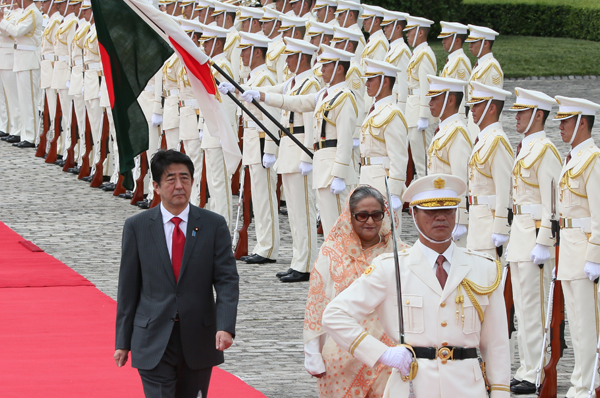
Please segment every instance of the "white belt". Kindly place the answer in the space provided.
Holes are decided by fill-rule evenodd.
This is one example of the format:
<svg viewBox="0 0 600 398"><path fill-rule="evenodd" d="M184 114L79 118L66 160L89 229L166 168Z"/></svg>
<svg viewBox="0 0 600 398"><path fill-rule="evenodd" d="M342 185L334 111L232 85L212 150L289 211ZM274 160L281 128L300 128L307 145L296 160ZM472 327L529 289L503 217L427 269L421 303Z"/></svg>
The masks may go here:
<svg viewBox="0 0 600 398"><path fill-rule="evenodd" d="M102 63L89 63L85 65L85 70L97 70L101 69L102 65Z"/></svg>
<svg viewBox="0 0 600 398"><path fill-rule="evenodd" d="M361 164L364 165L380 165L387 166L389 169L389 157L385 156L383 157L361 157Z"/></svg>
<svg viewBox="0 0 600 398"><path fill-rule="evenodd" d="M482 196L473 196L469 195L469 201L470 205L488 205L492 210L492 206L495 207L496 197L496 195Z"/></svg>
<svg viewBox="0 0 600 398"><path fill-rule="evenodd" d="M249 121L244 121L244 126L245 128L249 128L258 129L258 128L257 124L253 121L251 120L247 120Z"/></svg>
<svg viewBox="0 0 600 398"><path fill-rule="evenodd" d="M0 48L9 48L14 49L14 43L0 43Z"/></svg>
<svg viewBox="0 0 600 398"><path fill-rule="evenodd" d="M420 89L411 89L410 91L411 95L420 95Z"/></svg>
<svg viewBox="0 0 600 398"><path fill-rule="evenodd" d="M69 61L69 56L56 56L56 60L59 61Z"/></svg>
<svg viewBox="0 0 600 398"><path fill-rule="evenodd" d="M560 217L560 228L580 228L582 233L591 233L591 217L579 218L568 218Z"/></svg>
<svg viewBox="0 0 600 398"><path fill-rule="evenodd" d="M56 61L54 60L56 60L56 56L53 54L49 54L45 55L42 55L42 60Z"/></svg>
<svg viewBox="0 0 600 398"><path fill-rule="evenodd" d="M168 97L180 94L178 89L173 89L171 90L163 90L163 93L165 97Z"/></svg>
<svg viewBox="0 0 600 398"><path fill-rule="evenodd" d="M529 214L533 220L541 220L542 216L542 204L537 204L521 205L513 204L513 215Z"/></svg>
<svg viewBox="0 0 600 398"><path fill-rule="evenodd" d="M35 46L31 46L18 44L14 44L14 49L18 50L27 51L35 51L39 49L39 47Z"/></svg>
<svg viewBox="0 0 600 398"><path fill-rule="evenodd" d="M198 108L198 104L196 99L191 99L193 100L181 100L180 103L180 107L191 107Z"/></svg>
<svg viewBox="0 0 600 398"><path fill-rule="evenodd" d="M83 60L81 59L76 59L78 60L74 60L73 62L75 66L81 66L83 64Z"/></svg>
<svg viewBox="0 0 600 398"><path fill-rule="evenodd" d="M143 90L146 91L154 91L155 89L155 85L147 85L145 89Z"/></svg>

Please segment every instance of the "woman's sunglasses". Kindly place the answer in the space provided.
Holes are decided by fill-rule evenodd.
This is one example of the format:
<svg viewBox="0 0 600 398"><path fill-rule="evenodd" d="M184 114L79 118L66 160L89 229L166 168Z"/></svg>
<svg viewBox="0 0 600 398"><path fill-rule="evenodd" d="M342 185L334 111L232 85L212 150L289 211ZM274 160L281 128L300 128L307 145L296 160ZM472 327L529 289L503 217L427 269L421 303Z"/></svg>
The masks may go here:
<svg viewBox="0 0 600 398"><path fill-rule="evenodd" d="M354 213L353 216L357 222L367 222L368 219L372 217L373 221L378 222L383 220L385 216L385 212L383 211L374 211L373 213L369 213L365 211L361 211L361 212Z"/></svg>

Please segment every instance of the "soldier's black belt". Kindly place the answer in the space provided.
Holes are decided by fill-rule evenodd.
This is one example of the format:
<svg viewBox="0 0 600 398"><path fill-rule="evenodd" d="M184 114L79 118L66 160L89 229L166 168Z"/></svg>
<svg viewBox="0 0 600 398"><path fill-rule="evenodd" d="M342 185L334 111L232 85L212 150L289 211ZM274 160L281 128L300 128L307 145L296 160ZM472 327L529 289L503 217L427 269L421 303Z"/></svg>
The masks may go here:
<svg viewBox="0 0 600 398"><path fill-rule="evenodd" d="M336 139L331 139L329 140L322 140L314 144L314 150L316 151L320 149L326 148L337 147L337 144L338 140Z"/></svg>
<svg viewBox="0 0 600 398"><path fill-rule="evenodd" d="M305 133L305 129L304 126L297 126L299 127L294 126L294 127L289 129L290 134L295 134L293 135L299 134L303 134ZM284 132L280 130L280 137L284 137L287 136Z"/></svg>
<svg viewBox="0 0 600 398"><path fill-rule="evenodd" d="M445 346L440 348L432 347L412 347L415 353L417 358L434 360L439 357L442 361L455 360L472 359L477 358L477 348L466 348Z"/></svg>

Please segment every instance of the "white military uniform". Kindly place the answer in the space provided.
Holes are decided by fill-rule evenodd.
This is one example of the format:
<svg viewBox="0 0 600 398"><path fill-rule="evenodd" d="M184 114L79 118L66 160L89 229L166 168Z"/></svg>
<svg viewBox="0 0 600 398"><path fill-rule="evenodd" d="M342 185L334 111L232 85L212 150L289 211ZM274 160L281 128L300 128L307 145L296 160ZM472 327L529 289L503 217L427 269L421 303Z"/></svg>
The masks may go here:
<svg viewBox="0 0 600 398"><path fill-rule="evenodd" d="M472 71L470 79L470 83L477 82L491 86L494 86L499 88L503 88L503 80L504 82L503 72L498 62L494 57L492 53L489 53L479 58ZM469 112L468 126L473 141L479 132L479 127L474 123L472 114ZM469 94L468 96L470 99L473 89L471 84L469 87Z"/></svg>
<svg viewBox="0 0 600 398"><path fill-rule="evenodd" d="M166 138L167 149L177 149L179 142L179 125L180 123L179 108L180 95L179 97L178 74L181 67L181 62L177 54L175 52L165 63L162 70L163 71L162 86L164 100L162 128Z"/></svg>
<svg viewBox="0 0 600 398"><path fill-rule="evenodd" d="M84 87L84 48L86 38L91 26L89 22L84 19L81 19L72 41L71 62L72 70L70 82L69 95L73 97L73 101L79 137L79 145L74 148L75 152L75 162L81 166L82 157L85 152L85 145L86 113L85 102L83 97Z"/></svg>
<svg viewBox="0 0 600 398"><path fill-rule="evenodd" d="M233 74L232 76L235 81L239 82L243 79L247 78L247 76L242 76L240 73L244 65L240 62L241 58L241 51L238 47L240 39L240 36L238 32L235 27L231 27L230 32L227 36L226 41L224 47L224 53L231 64L231 70Z"/></svg>
<svg viewBox="0 0 600 398"><path fill-rule="evenodd" d="M11 135L20 136L21 128L21 123L20 112L18 104L9 100L11 98L18 99L18 92L16 76L14 70L14 49L15 41L8 33L0 29L0 80L2 81L3 93L6 111L7 126L5 132ZM5 21L12 21L17 14L14 12L6 12L5 17Z"/></svg>
<svg viewBox="0 0 600 398"><path fill-rule="evenodd" d="M280 34L273 39L269 45L266 56L266 64L269 70L275 74L277 78L276 83L278 84L283 83L286 79L284 70L285 71L287 67L286 62L287 55L284 54L285 49L285 45L282 34Z"/></svg>
<svg viewBox="0 0 600 398"><path fill-rule="evenodd" d="M48 104L48 117L50 122L48 127L47 144L47 150L54 135L54 131L57 102L57 94L56 90L51 88L54 68L54 63L56 59L55 50L56 34L63 20L63 16L59 12L55 12L50 18L43 33L41 47L41 64L40 62L41 72L40 86L43 91Z"/></svg>
<svg viewBox="0 0 600 398"><path fill-rule="evenodd" d="M361 55L361 66L363 70L366 68L366 64L364 63L364 59L372 59L377 60L384 61L385 57L389 50L390 45L382 29L375 32L370 36L368 41Z"/></svg>
<svg viewBox="0 0 600 398"><path fill-rule="evenodd" d="M19 108L21 119L21 140L35 143L39 125L39 116L38 111L40 100L40 48L43 29L43 17L36 4L32 4L23 10L16 11L14 19L3 19L0 23L0 30L13 37L15 41L14 60L14 69L18 90Z"/></svg>
<svg viewBox="0 0 600 398"><path fill-rule="evenodd" d="M584 272L585 262L600 263L600 200L596 197L600 184L600 168L597 161L600 157L600 151L593 139L589 138L570 150L560 175L559 213L561 226L560 237L560 251L558 265L558 278L561 282L565 300L567 317L575 356L575 365L570 379L571 385L566 397L587 398L594 370L595 351L600 327L598 295L598 286L587 278ZM600 109L600 105L585 100L573 99L557 96L560 107L555 120L559 120L574 117L578 119L575 125L579 124L578 115L573 116L574 111L584 115L593 115ZM598 386L600 379L596 377L594 388Z"/></svg>
<svg viewBox="0 0 600 398"><path fill-rule="evenodd" d="M384 59L387 62L402 70L397 75L395 84L393 90L401 111L406 112L406 105L408 94L408 89L407 70L412 54L410 49L403 38L398 38L391 43L387 54Z"/></svg>
<svg viewBox="0 0 600 398"><path fill-rule="evenodd" d="M413 247L399 253L405 339L405 343L413 347L478 347L485 362L493 398L509 397L510 360L508 347L507 322L502 291L496 287L500 284L501 274L500 267L488 256L461 248L452 243L445 253L444 269L449 269L447 281L443 290L437 280L435 270L438 253L417 242ZM386 334L398 343L399 329L394 259L393 254L385 254L376 258L363 276L330 302L323 315L323 325L334 340L367 366L374 367L380 358L389 347L366 332L356 320L365 318L375 310ZM486 386L477 358L445 361L438 357L433 359L417 358L418 371L413 381L415 397L423 398L486 397ZM394 368L383 397L394 398L409 397L409 383L402 381L399 371ZM482 292L472 291L473 295L465 294L465 286L491 287Z"/></svg>

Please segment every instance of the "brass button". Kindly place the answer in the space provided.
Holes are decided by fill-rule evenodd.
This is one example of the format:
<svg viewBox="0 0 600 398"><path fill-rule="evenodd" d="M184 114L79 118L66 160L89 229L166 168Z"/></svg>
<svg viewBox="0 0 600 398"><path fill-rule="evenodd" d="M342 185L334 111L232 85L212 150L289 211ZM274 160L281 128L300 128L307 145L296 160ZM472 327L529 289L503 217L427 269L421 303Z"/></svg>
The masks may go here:
<svg viewBox="0 0 600 398"><path fill-rule="evenodd" d="M442 346L447 346L448 344L448 342L444 342L443 341Z"/></svg>
<svg viewBox="0 0 600 398"><path fill-rule="evenodd" d="M445 304L447 303L443 302L439 305L443 308L447 305Z"/></svg>
<svg viewBox="0 0 600 398"><path fill-rule="evenodd" d="M442 327L446 327L447 326L447 322L445 321L444 320L441 324Z"/></svg>
<svg viewBox="0 0 600 398"><path fill-rule="evenodd" d="M410 302L408 299L406 302L407 305L411 303Z"/></svg>

